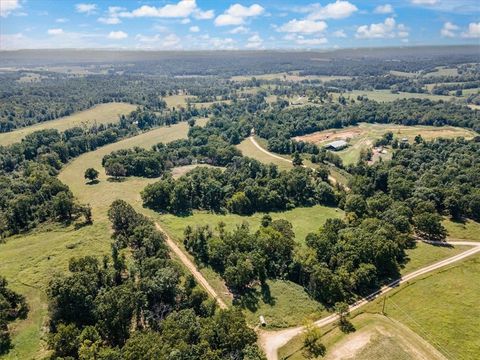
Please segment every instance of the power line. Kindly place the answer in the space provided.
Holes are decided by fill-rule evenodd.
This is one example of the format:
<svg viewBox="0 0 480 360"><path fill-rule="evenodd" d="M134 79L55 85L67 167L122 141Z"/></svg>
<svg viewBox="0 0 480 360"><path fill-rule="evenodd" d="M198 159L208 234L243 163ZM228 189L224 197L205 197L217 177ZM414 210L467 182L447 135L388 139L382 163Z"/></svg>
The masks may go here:
<svg viewBox="0 0 480 360"><path fill-rule="evenodd" d="M448 355L450 359L463 358L460 356L455 356L443 346L441 344L434 340L434 336L431 334L420 325L417 321L398 305L390 298L389 297L389 301L400 311L409 319L418 326L420 330L429 341L437 345L437 347L441 349L445 353L442 355Z"/></svg>

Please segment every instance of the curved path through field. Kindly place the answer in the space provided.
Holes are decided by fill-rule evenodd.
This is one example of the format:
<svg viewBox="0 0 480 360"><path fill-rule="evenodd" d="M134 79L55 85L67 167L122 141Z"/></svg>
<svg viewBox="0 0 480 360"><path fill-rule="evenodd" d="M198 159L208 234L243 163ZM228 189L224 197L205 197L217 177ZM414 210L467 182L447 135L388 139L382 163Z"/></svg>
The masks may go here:
<svg viewBox="0 0 480 360"><path fill-rule="evenodd" d="M255 140L254 136L250 136L249 138L253 145L259 149L257 150L259 150L268 155L271 157L290 163L292 163L292 160L285 158L268 151L258 144L259 143ZM328 178L333 185L337 184L337 179L330 175L328 175ZM306 168L308 167L305 165L301 165ZM315 170L315 168L311 167L311 169Z"/></svg>
<svg viewBox="0 0 480 360"><path fill-rule="evenodd" d="M476 242L462 241L454 241L446 243L452 245L468 245L474 247L452 257L437 262L408 274L390 283L385 286L353 304L349 308L350 312L354 311L367 304L372 300L393 290L400 285L422 275L464 259L475 254L480 253L480 243ZM305 329L305 327L296 327L276 332L268 332L264 331L259 333L259 342L265 353L268 360L278 360L278 350L296 336L301 334ZM319 327L328 325L338 320L336 313L315 322L314 325Z"/></svg>

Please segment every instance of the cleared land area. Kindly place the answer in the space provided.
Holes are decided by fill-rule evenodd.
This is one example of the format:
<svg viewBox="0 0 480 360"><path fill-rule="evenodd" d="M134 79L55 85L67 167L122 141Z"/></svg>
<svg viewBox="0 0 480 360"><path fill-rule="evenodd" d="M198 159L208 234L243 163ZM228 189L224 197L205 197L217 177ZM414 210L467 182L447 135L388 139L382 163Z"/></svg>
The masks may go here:
<svg viewBox="0 0 480 360"><path fill-rule="evenodd" d="M349 334L344 334L337 328L333 328L325 333L322 340L327 349L325 360L344 360L348 359L363 360L379 359L412 360L422 359L427 360L435 360L446 359L442 354L409 328L394 320L378 314L362 314L352 319L352 323L358 330ZM281 349L279 359L302 360L308 359L303 354L301 349L303 341L303 335L287 346Z"/></svg>
<svg viewBox="0 0 480 360"><path fill-rule="evenodd" d="M169 108L173 108L186 107L189 99L192 101L197 97L189 95L171 95L163 98ZM230 100L216 100L218 101L206 102L190 102L191 106L199 108L205 108L209 107L215 103L230 103Z"/></svg>
<svg viewBox="0 0 480 360"><path fill-rule="evenodd" d="M385 313L389 321L406 325L398 329L408 327L436 349L438 353L449 359L477 359L480 352L480 329L472 319L480 319L480 308L478 304L478 294L480 290L480 258L478 254L470 258L463 260L404 284L387 296L385 303ZM359 359L363 359L362 352L373 358L387 359L384 354L388 354L388 359L416 359L425 357L408 357L404 355L397 357L390 357L390 353L385 351L386 347L382 346L382 341L373 338L359 354ZM378 318L382 312L383 298L379 298L364 307L352 321L357 330L353 335L363 330L364 325L368 330L368 324L358 323L359 316L370 316L375 313L377 318L373 323L375 327L379 325ZM279 350L280 359L304 359L301 350L304 338L300 335L293 339ZM330 327L325 327L325 333L324 342L327 347L327 352L334 353L338 347L342 347L342 339L346 339L344 345L348 342L345 335ZM333 331L338 334L337 339L330 343L330 335ZM387 346L394 351L395 347ZM428 356L424 359L433 358Z"/></svg>
<svg viewBox="0 0 480 360"><path fill-rule="evenodd" d="M224 222L228 230L233 230L236 226L246 222L250 225L251 230L256 230L260 225L264 213L256 213L250 216L243 216L235 214L218 214L206 212L196 212L189 216L177 216L170 214L157 215L157 219L171 235L179 240L183 238L183 232L186 226L209 225L213 228L217 226L219 222ZM273 212L269 213L273 220L280 219L285 219L292 223L296 237L297 243L302 244L307 234L318 230L325 222L329 218L341 218L345 215L342 210L336 208L317 205L312 207L301 207L282 212Z"/></svg>
<svg viewBox="0 0 480 360"><path fill-rule="evenodd" d="M463 239L471 241L480 241L480 223L469 219L462 221L453 221L449 219L444 219L443 224L447 230L450 238L455 239Z"/></svg>
<svg viewBox="0 0 480 360"><path fill-rule="evenodd" d="M454 138L462 136L468 139L475 137L476 133L470 130L461 128L447 126L443 127L423 126L407 126L391 124L378 124L360 123L359 125L338 129L331 129L297 137L294 139L301 141L311 142L322 146L330 142L337 140L344 140L350 143L346 149L336 152L347 165L358 161L361 149L367 149L372 147L375 140L381 138L385 133L389 131L393 132L394 136L400 140L406 137L410 143L419 134L426 140L430 140L441 137L446 138ZM387 153L380 156L387 157L391 154L391 149L386 149Z"/></svg>
<svg viewBox="0 0 480 360"><path fill-rule="evenodd" d="M314 80L325 81L343 79L349 79L352 77L346 76L337 76L315 75L307 75L303 76L299 75L299 73L294 71L294 72L285 73L287 72L256 75L247 75L235 76L231 77L231 80L236 81L248 81L254 78L258 80L278 80L293 81Z"/></svg>
<svg viewBox="0 0 480 360"><path fill-rule="evenodd" d="M188 127L187 123L180 123L169 127L162 127L103 147L80 156L64 167L58 178L68 185L76 197L83 203L89 203L92 207L94 224L76 230L73 226L64 227L58 226L44 226L30 233L7 238L5 243L0 244L0 271L7 279L13 288L26 296L32 310L26 320L17 321L13 326L13 340L14 348L5 359L29 359L42 357L45 353L44 341L42 337L45 331L44 326L47 319L47 300L44 291L49 279L57 273L65 271L71 257L88 255L100 257L110 253L110 241L111 227L107 217L107 211L112 201L119 198L131 203L138 210L142 210L140 192L146 184L156 179L128 178L121 182L109 182L101 165L102 156L115 150L137 146L148 147L159 142L165 142L187 137ZM100 171L99 184L87 185L83 176L84 170L91 166ZM203 124L207 121L202 119L197 122Z"/></svg>
<svg viewBox="0 0 480 360"><path fill-rule="evenodd" d="M136 109L136 105L125 103L107 103L97 105L87 110L76 113L66 117L59 118L54 120L43 122L7 133L0 133L0 145L6 146L20 141L27 135L39 130L50 129L56 129L60 131L64 131L75 126L84 126L89 127L96 123L101 124L113 123L118 121L120 115L129 113Z"/></svg>
<svg viewBox="0 0 480 360"><path fill-rule="evenodd" d="M282 170L287 170L292 168L293 166L290 162L284 161L280 159L275 158L263 152L255 146L249 138L244 139L241 143L236 147L241 151L244 156L253 158L263 163L267 164L272 163L278 166ZM266 140L262 139L258 137L255 137L256 141L263 147L266 148ZM285 156L286 160L291 158Z"/></svg>
<svg viewBox="0 0 480 360"><path fill-rule="evenodd" d="M356 100L358 96L366 97L371 100L374 100L380 102L389 102L394 101L400 99L407 99L412 98L425 99L436 100L434 101L442 100L447 101L455 98L454 96L434 95L426 93L409 93L405 92L393 93L389 90L373 90L369 91L359 90L353 90L355 91L347 92L343 93L343 96L348 99L352 99Z"/></svg>

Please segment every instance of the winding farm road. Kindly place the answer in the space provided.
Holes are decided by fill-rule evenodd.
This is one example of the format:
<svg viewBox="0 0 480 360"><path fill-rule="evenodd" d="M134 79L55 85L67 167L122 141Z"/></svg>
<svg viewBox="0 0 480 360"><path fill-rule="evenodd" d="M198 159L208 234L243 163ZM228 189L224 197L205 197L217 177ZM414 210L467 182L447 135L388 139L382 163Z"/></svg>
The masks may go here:
<svg viewBox="0 0 480 360"><path fill-rule="evenodd" d="M292 163L292 160L285 158L268 151L258 144L259 143L255 140L254 136L250 136L249 138L253 145L259 149L257 150L259 150L268 155L271 157L290 163ZM328 181L329 179L332 184L337 184L337 179L330 175L328 175ZM305 165L301 165L306 168L308 167ZM315 170L315 168L311 167L311 169Z"/></svg>
<svg viewBox="0 0 480 360"><path fill-rule="evenodd" d="M413 272L406 275L392 282L375 292L351 305L348 310L351 312L367 304L372 300L393 290L400 285L411 280L427 273L461 260L480 252L480 242L458 241L447 242L451 245L468 245L474 247L449 258L442 260ZM263 331L259 333L259 342L265 353L268 360L278 360L278 350L296 336L302 333L306 328L301 326L276 332L270 331L271 332ZM315 322L314 325L320 327L330 324L338 320L336 313Z"/></svg>
<svg viewBox="0 0 480 360"><path fill-rule="evenodd" d="M171 238L165 230L155 221L155 225L158 231L160 231L165 237L166 243L179 259L185 265L195 278L200 284L216 301L221 309L227 309L227 305L225 303L218 295L202 274L198 270L195 265L188 257L178 246Z"/></svg>

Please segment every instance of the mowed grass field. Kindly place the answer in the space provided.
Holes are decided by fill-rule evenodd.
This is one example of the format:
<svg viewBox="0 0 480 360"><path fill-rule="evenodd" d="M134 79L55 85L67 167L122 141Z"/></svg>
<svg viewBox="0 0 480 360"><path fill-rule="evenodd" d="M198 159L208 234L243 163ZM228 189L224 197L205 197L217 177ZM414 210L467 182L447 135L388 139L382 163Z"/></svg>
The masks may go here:
<svg viewBox="0 0 480 360"><path fill-rule="evenodd" d="M136 109L136 105L125 103L106 103L97 105L87 110L75 113L69 116L60 118L53 120L40 123L13 131L6 133L0 133L0 145L6 146L20 141L27 135L39 130L50 129L56 129L60 131L64 131L69 128L77 126L92 126L94 123L101 124L113 123L118 121L120 115L129 113Z"/></svg>
<svg viewBox="0 0 480 360"><path fill-rule="evenodd" d="M327 358L343 347L353 347L357 354L354 359L436 359L434 352L430 352L430 356L420 357L417 351L406 354L398 351L399 340L392 342L385 339L370 337L359 342L351 337L372 327L378 328L385 321L390 321L403 333L413 331L424 340L424 344L428 343L436 349L436 353L445 356L442 358L473 360L477 359L480 352L480 328L476 320L480 318L480 308L478 304L478 295L480 291L480 256L476 255L403 285L387 296L385 310L387 318L382 317L383 298L375 300L354 314L353 323L358 331L348 336L335 329L325 328L324 342L327 347ZM304 359L301 350L303 343L303 336L297 336L282 348L279 353L281 359ZM370 325L358 320L375 315ZM332 341L332 334L337 334Z"/></svg>
<svg viewBox="0 0 480 360"><path fill-rule="evenodd" d="M465 221L453 221L447 218L445 218L443 222L444 227L448 230L448 236L452 239L458 239L472 241L480 241L480 223L467 218Z"/></svg>
<svg viewBox="0 0 480 360"><path fill-rule="evenodd" d="M420 135L426 140L431 140L442 137L449 138L463 137L470 139L477 135L471 130L456 127L446 126L442 127L424 126L407 126L391 124L377 124L361 123L356 126L352 126L340 129L331 129L297 137L295 139L314 143L322 146L330 142L337 140L345 140L349 142L349 145L346 149L335 152L341 157L345 164L357 163L362 149L372 148L375 140L381 138L386 132L391 131L397 139L407 138L411 144L416 136ZM381 156L384 157L390 155L392 150L387 148L387 154Z"/></svg>
<svg viewBox="0 0 480 360"><path fill-rule="evenodd" d="M59 178L68 185L76 197L83 203L89 203L92 207L94 224L75 230L73 226L46 225L30 233L7 238L5 243L0 244L0 274L6 277L14 289L25 295L31 310L27 319L16 322L12 327L14 348L5 359L29 359L38 358L45 354L44 339L44 326L47 319L47 299L45 293L45 287L53 276L66 270L70 258L89 255L99 257L110 254L111 228L107 216L107 212L111 202L118 198L128 201L138 210L142 210L140 192L147 183L155 179L129 178L122 182L109 182L101 165L102 156L115 150L137 146L147 148L159 142L167 142L187 136L188 126L185 122L171 126L159 128L100 148L95 151L81 155L62 169ZM100 171L99 184L87 185L83 176L84 170L89 167L93 167ZM197 123L204 124L207 120L201 119Z"/></svg>
<svg viewBox="0 0 480 360"><path fill-rule="evenodd" d="M358 331L348 334L344 334L337 327L326 329L321 340L326 347L325 360L345 360L349 359L362 360L415 360L419 359L444 360L443 355L417 334L402 324L390 318L377 314L364 314L354 317L351 321ZM300 360L307 360L302 351L304 336L299 336L279 350L279 359Z"/></svg>

